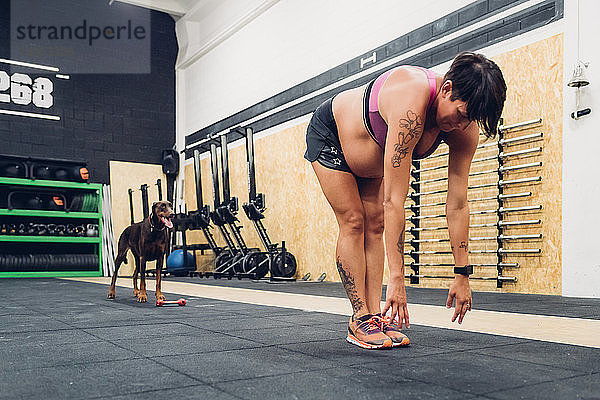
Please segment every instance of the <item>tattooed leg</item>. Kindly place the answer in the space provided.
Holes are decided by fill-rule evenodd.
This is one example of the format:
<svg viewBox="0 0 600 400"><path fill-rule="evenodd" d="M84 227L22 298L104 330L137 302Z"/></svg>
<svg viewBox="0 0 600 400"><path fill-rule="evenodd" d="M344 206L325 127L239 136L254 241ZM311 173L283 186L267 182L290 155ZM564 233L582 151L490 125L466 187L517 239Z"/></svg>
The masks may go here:
<svg viewBox="0 0 600 400"><path fill-rule="evenodd" d="M337 268L340 275L341 280L351 304L353 309L353 315L355 316L359 315L359 312L365 307L365 303L359 294L357 288L355 278L348 267L343 265L340 257L338 257L336 263Z"/></svg>

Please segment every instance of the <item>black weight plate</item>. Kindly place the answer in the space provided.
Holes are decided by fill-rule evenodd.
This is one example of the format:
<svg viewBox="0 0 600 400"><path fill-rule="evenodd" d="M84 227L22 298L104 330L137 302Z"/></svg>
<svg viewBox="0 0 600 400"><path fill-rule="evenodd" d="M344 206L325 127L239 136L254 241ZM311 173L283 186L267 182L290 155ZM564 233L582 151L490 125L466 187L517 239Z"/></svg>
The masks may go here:
<svg viewBox="0 0 600 400"><path fill-rule="evenodd" d="M260 279L264 277L269 271L270 258L268 254L260 252L248 254L244 259L243 266L243 273L251 273L256 275L256 279Z"/></svg>
<svg viewBox="0 0 600 400"><path fill-rule="evenodd" d="M244 263L247 256L248 258L248 255L244 257L235 257L233 263L233 272L238 273L243 273L245 272Z"/></svg>
<svg viewBox="0 0 600 400"><path fill-rule="evenodd" d="M281 277L282 275L282 271L280 270L281 258L281 253L279 253L272 257L271 268L271 275L277 277Z"/></svg>
<svg viewBox="0 0 600 400"><path fill-rule="evenodd" d="M284 261L282 264L282 253L277 254L273 262L274 263L273 268L276 272L279 277L291 278L291 277L295 276L297 268L297 263L295 257L290 252L286 252Z"/></svg>
<svg viewBox="0 0 600 400"><path fill-rule="evenodd" d="M230 263L232 259L232 257L229 252L224 251L215 258L215 271L221 273Z"/></svg>

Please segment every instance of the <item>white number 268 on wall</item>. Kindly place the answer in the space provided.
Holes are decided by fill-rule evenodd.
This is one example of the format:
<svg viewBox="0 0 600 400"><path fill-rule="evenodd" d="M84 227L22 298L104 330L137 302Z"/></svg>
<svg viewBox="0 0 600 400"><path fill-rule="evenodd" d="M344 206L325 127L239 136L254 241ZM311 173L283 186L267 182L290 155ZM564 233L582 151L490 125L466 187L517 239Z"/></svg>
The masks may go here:
<svg viewBox="0 0 600 400"><path fill-rule="evenodd" d="M42 77L37 78L32 81L31 77L25 74L19 73L15 73L10 77L6 71L0 71L0 103L12 103L20 105L28 105L33 102L34 105L39 108L50 108L53 104L53 98L52 94L53 88L53 84L50 79Z"/></svg>

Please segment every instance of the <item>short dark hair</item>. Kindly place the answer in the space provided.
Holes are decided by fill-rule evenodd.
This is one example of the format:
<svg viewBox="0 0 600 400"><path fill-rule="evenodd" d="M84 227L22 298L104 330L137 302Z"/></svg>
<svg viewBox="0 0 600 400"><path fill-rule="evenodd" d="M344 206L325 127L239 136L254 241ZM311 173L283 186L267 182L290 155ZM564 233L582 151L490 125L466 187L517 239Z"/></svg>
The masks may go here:
<svg viewBox="0 0 600 400"><path fill-rule="evenodd" d="M506 97L506 84L501 71L497 64L483 55L471 52L462 52L455 57L448 72L444 75L444 81L448 80L452 81L452 101L458 99L467 103L467 117L472 121L476 121L487 137L492 139L498 132L498 125Z"/></svg>

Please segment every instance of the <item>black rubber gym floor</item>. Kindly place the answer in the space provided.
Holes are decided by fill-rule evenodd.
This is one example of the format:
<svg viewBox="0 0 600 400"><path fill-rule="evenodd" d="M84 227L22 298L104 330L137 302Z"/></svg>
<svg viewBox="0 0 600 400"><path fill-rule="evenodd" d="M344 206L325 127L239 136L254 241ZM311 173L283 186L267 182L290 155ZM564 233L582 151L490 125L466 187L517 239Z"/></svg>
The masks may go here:
<svg viewBox="0 0 600 400"><path fill-rule="evenodd" d="M364 350L345 342L346 316L187 297L187 307L157 308L153 303L137 304L129 289L118 287L116 300L106 300L107 286L59 279L1 279L0 290L3 300L0 306L0 399L73 399L78 398L135 399L139 398L184 399L380 399L399 398L422 399L551 399L600 398L600 349L421 326L413 322L408 334L413 344L408 348L379 351ZM492 310L600 319L600 301L557 297L477 293L474 297L479 307ZM231 281L214 281L185 278L180 281L329 296L344 296L340 284L273 284ZM411 303L442 305L446 291L410 288L408 296Z"/></svg>

